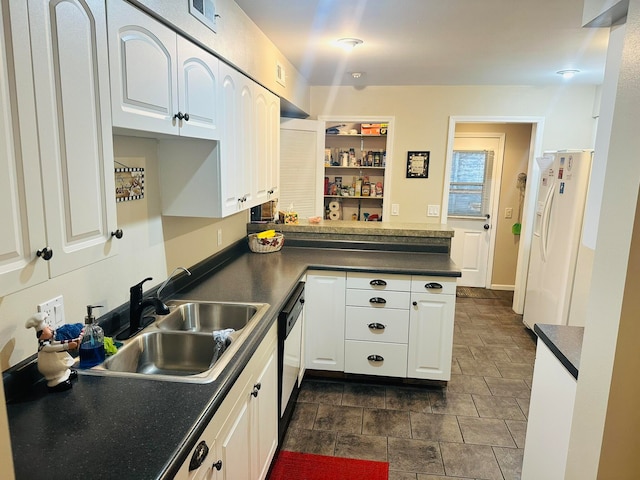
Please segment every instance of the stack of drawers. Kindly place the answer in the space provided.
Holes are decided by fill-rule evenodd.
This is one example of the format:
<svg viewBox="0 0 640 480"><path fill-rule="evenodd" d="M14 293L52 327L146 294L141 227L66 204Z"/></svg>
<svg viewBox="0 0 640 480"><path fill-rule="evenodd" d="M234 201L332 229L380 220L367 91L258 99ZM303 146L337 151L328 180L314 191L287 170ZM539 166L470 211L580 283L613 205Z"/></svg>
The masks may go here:
<svg viewBox="0 0 640 480"><path fill-rule="evenodd" d="M407 377L407 362L411 297L411 275L402 275L347 272L345 347L345 372L351 373L384 376Z"/></svg>

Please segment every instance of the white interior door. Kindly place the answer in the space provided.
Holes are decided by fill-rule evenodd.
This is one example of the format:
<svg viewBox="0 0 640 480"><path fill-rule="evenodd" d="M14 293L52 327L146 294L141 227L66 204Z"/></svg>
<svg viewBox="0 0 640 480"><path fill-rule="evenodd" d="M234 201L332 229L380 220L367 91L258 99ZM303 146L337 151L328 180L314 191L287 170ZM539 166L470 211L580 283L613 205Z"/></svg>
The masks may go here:
<svg viewBox="0 0 640 480"><path fill-rule="evenodd" d="M504 134L455 134L454 151L449 168L450 177L447 224L455 230L451 246L451 256L462 272L462 276L458 281L458 286L464 286L485 288L490 286L495 236L491 221L495 217L502 165Z"/></svg>

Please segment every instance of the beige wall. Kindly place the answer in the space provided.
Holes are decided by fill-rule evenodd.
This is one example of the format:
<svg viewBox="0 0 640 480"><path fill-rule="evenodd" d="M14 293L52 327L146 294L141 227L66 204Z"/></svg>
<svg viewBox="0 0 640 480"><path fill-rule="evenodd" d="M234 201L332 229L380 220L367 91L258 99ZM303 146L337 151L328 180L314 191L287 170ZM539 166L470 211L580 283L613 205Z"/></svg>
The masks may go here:
<svg viewBox="0 0 640 480"><path fill-rule="evenodd" d="M8 425L7 413L5 405L3 401L0 407L0 478L7 480L12 480L15 478L13 468L13 462L11 446ZM4 387L2 382L0 382L0 399L4 400Z"/></svg>
<svg viewBox="0 0 640 480"><path fill-rule="evenodd" d="M49 280L33 287L0 298L0 366L3 371L35 353L37 344L33 330L24 328L24 323L36 310L37 304L61 294L64 298L65 312L67 323L83 322L87 304L99 304L105 307L98 313L105 313L128 301L130 286L149 276L154 278L146 287L160 284L177 265L188 267L208 257L246 234L247 213L241 213L225 219L206 220L202 219L162 217L161 212L157 164L157 140L132 137L116 136L114 140L114 153L116 161L128 167L145 167L145 197L140 200L120 203L117 207L118 226L124 230L124 236L119 242L119 255ZM223 246L217 246L217 232L219 228L223 229Z"/></svg>
<svg viewBox="0 0 640 480"><path fill-rule="evenodd" d="M491 284L497 287L513 287L515 283L515 278L520 237L512 233L512 226L518 219L520 192L516 187L518 174L522 172L526 174L528 167L532 125L524 123L518 124L456 123L456 133L505 133L504 160L502 170L502 179L499 196L499 216L490 223L496 231L495 252L493 262ZM513 218L507 220L504 214L506 208L513 208Z"/></svg>
<svg viewBox="0 0 640 480"><path fill-rule="evenodd" d="M358 89L351 87L311 87L311 115L339 115L394 116L395 121L390 202L400 204L400 215L389 218L394 222L415 222L440 223L439 217L426 217L427 204L441 205L442 199L449 116L540 116L545 118L542 149L547 150L566 148L589 148L593 146L595 123L592 114L596 86L529 87L523 86L404 86L400 87L369 87ZM405 179L406 155L409 150L430 150L429 179Z"/></svg>

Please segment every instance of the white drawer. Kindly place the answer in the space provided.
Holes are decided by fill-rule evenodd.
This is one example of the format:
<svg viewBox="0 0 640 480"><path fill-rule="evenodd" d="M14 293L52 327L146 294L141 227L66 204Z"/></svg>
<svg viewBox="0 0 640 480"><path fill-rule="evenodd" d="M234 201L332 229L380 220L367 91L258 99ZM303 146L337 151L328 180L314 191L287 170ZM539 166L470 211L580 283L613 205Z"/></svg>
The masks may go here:
<svg viewBox="0 0 640 480"><path fill-rule="evenodd" d="M346 328L345 335L346 339L377 342L398 343L408 343L409 319L409 312L404 310L396 309L377 309L373 308L348 306L346 309Z"/></svg>
<svg viewBox="0 0 640 480"><path fill-rule="evenodd" d="M407 275L393 274L363 273L355 272L347 272L347 288L368 289L383 291L409 291L411 283L411 276Z"/></svg>
<svg viewBox="0 0 640 480"><path fill-rule="evenodd" d="M407 346L400 344L393 344L347 340L345 343L345 373L351 373L382 376L406 377L407 367Z"/></svg>
<svg viewBox="0 0 640 480"><path fill-rule="evenodd" d="M405 292L389 291L379 292L370 290L346 289L346 305L368 307L384 309L403 309L408 310L410 306L410 292Z"/></svg>
<svg viewBox="0 0 640 480"><path fill-rule="evenodd" d="M428 276L412 276L411 287L411 292L428 293L436 294L455 295L457 282L455 277L450 278L446 277ZM431 288L426 286L431 284ZM438 288L439 286L443 288Z"/></svg>

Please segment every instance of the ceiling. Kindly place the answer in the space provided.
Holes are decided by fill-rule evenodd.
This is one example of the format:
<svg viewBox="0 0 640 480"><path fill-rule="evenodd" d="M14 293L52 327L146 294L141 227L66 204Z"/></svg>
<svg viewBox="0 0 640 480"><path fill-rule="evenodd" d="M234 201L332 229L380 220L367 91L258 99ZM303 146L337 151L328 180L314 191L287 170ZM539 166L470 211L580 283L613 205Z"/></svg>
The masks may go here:
<svg viewBox="0 0 640 480"><path fill-rule="evenodd" d="M238 4L312 86L331 85L555 85L568 82L580 84L602 84L609 29L581 28L583 0L235 0ZM345 52L334 43L342 37L356 37L364 41L350 52ZM577 69L581 72L569 81L555 73L564 69ZM359 80L352 77L351 72L362 72Z"/></svg>

